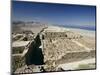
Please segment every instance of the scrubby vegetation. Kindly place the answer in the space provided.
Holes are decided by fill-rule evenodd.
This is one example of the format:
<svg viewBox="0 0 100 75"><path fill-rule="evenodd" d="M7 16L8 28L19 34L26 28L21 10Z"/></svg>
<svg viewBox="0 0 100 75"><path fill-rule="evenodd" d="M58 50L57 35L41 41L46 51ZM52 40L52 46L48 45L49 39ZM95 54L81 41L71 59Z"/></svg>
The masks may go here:
<svg viewBox="0 0 100 75"><path fill-rule="evenodd" d="M92 64L80 64L77 69L94 69L95 68L95 64L94 63Z"/></svg>

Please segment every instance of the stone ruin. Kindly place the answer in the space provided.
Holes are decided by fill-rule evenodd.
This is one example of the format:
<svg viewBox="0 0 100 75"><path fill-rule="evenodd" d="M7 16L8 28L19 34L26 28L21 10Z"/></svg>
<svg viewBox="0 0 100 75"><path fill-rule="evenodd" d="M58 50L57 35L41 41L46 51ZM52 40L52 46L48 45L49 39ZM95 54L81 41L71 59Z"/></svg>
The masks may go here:
<svg viewBox="0 0 100 75"><path fill-rule="evenodd" d="M14 68L16 69L15 73L25 73L42 72L58 71L59 71L59 70L57 67L59 64L68 63L75 61L79 61L85 59L94 58L95 56L95 41L90 41L94 39L91 39L70 31L62 32L52 32L44 31L40 33L37 36L25 46L24 47L24 51L27 50L27 51L24 55L24 56L17 55L13 56L14 61L14 65L18 65L15 67ZM37 71L35 67L38 67L40 66L40 69L38 68ZM29 70L30 68L29 67L33 68L30 70ZM22 67L25 66L26 66L27 64L27 67ZM60 70L62 70L64 69L61 68ZM28 68L29 71L27 71ZM22 52L23 54L23 51ZM25 70L26 69L26 72ZM41 70L42 68L42 71Z"/></svg>
<svg viewBox="0 0 100 75"><path fill-rule="evenodd" d="M34 37L34 33L33 33L30 31L22 31L24 32L20 32L12 33L12 42L13 40L12 45L12 72L15 72L17 68L19 68L26 65L25 60L26 59L25 56L26 53L24 53L28 51L28 49L27 49Z"/></svg>
<svg viewBox="0 0 100 75"><path fill-rule="evenodd" d="M75 61L79 61L85 59L94 58L95 56L95 42L91 42L92 39L89 39L87 36L86 38L81 35L75 33L70 31L64 32L46 32L46 30L43 34L43 40L42 38L43 45L42 45L43 47L44 61L47 66L44 68L48 71L52 71L52 68L50 67L55 67L59 65L59 64L68 63ZM82 45L82 46L80 45L81 43ZM49 66L49 70L48 68ZM54 69L53 71L55 71Z"/></svg>

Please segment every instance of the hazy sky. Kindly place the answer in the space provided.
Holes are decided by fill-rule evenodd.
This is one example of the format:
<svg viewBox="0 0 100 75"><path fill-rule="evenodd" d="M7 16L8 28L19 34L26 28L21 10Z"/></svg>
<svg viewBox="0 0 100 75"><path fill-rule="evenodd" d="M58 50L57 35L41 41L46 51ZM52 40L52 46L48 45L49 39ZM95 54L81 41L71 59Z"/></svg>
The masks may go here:
<svg viewBox="0 0 100 75"><path fill-rule="evenodd" d="M90 26L94 26L95 24L95 13L96 13L95 11L96 7L94 6L84 6L76 5L60 4L61 5L57 4L41 3L29 2L13 1L12 4L12 18L14 21L19 20L29 21L30 20L34 20L48 23L57 24L73 25L79 25Z"/></svg>

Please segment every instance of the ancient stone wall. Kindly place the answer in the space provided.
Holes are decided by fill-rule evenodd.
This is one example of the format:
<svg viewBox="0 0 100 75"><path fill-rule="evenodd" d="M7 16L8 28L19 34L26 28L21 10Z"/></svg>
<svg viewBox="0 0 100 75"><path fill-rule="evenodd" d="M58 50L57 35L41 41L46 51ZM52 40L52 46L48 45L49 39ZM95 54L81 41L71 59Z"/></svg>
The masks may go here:
<svg viewBox="0 0 100 75"><path fill-rule="evenodd" d="M26 62L25 64L25 57L17 56L13 56L12 59L12 72L14 72L19 68L23 66L25 66Z"/></svg>
<svg viewBox="0 0 100 75"><path fill-rule="evenodd" d="M74 33L73 35L73 32L68 31L66 32L45 32L44 38L46 39L53 38L51 39L56 38L63 38L61 37L66 38L73 39L77 38L81 38L82 36Z"/></svg>
<svg viewBox="0 0 100 75"><path fill-rule="evenodd" d="M58 64L69 63L70 62L82 60L84 59L95 58L95 54L96 56L95 51L96 50L92 50L89 52L85 52L87 51L81 52L75 52L67 53L60 59L55 62Z"/></svg>
<svg viewBox="0 0 100 75"><path fill-rule="evenodd" d="M46 32L44 36L46 38L50 38L63 37L67 37L66 33L62 32Z"/></svg>
<svg viewBox="0 0 100 75"><path fill-rule="evenodd" d="M23 52L25 48L26 47L23 46L19 47L13 47L12 50L12 54L18 54Z"/></svg>

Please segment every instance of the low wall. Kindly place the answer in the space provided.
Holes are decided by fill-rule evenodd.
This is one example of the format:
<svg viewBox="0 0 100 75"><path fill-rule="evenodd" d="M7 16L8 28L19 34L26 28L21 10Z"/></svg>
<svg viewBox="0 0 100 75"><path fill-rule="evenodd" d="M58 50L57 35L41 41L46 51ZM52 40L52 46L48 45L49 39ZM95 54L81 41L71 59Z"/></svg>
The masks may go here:
<svg viewBox="0 0 100 75"><path fill-rule="evenodd" d="M58 64L69 63L70 62L77 61L85 59L94 58L96 54L94 53L96 53L95 50L91 50L90 52L85 52L87 51L82 52L78 52L66 53L66 55L65 55L60 59L55 62Z"/></svg>
<svg viewBox="0 0 100 75"><path fill-rule="evenodd" d="M23 46L19 47L13 47L12 50L12 54L16 54L21 53L24 51L25 47Z"/></svg>
<svg viewBox="0 0 100 75"><path fill-rule="evenodd" d="M19 68L25 65L26 64L25 61L25 57L17 56L13 56L12 59L12 72L14 72Z"/></svg>

